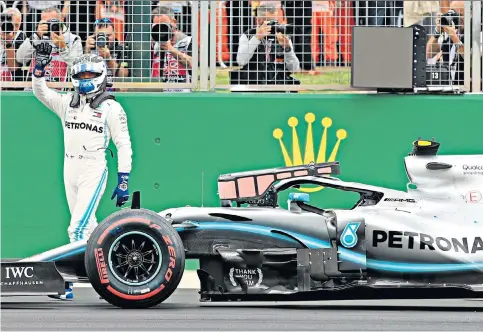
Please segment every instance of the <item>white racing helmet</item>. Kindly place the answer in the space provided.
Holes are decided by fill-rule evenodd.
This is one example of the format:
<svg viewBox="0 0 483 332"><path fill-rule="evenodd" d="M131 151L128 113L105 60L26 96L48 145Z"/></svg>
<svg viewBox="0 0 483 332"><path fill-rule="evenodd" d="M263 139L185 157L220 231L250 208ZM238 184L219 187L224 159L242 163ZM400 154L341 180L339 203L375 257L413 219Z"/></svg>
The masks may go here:
<svg viewBox="0 0 483 332"><path fill-rule="evenodd" d="M103 58L97 55L91 54L85 54L75 59L71 69L71 79L76 92L82 95L94 95L104 91L106 89L107 81L107 67ZM96 74L95 78L84 79L80 78L80 73L89 72Z"/></svg>

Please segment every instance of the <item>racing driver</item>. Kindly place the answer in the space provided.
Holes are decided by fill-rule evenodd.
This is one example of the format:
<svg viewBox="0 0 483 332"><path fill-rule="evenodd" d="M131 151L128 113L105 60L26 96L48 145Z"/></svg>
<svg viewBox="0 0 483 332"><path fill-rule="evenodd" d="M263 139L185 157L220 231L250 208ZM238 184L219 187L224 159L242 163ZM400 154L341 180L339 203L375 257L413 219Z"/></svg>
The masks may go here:
<svg viewBox="0 0 483 332"><path fill-rule="evenodd" d="M71 217L68 233L71 242L87 239L97 225L95 213L105 189L108 172L105 155L111 136L118 152L118 184L111 196L111 200L117 197L116 206L121 207L129 199L128 184L132 161L132 150L126 115L121 105L116 101L114 97L106 92L107 80L107 69L103 58L96 55L86 54L75 59L70 69L71 77L75 93L61 94L47 87L44 75L46 66L51 60L52 46L47 42L38 41L34 46L36 51L36 64L33 71L32 84L34 95L47 107L60 117L63 125L65 157L64 164L64 184ZM62 299L73 299L72 285L67 282L65 294L55 297Z"/></svg>

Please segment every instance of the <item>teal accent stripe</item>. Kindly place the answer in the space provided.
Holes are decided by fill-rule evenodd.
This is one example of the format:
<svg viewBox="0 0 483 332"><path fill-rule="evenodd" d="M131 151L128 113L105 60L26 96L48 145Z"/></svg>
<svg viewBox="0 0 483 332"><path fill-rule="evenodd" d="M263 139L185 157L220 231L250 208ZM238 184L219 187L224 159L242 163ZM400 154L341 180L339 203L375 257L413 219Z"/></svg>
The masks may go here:
<svg viewBox="0 0 483 332"><path fill-rule="evenodd" d="M108 132L107 120L108 114L105 114L104 123L104 145L103 145L105 149L108 147L108 142L109 144L108 137ZM104 111L104 104L100 104L98 108L99 110Z"/></svg>
<svg viewBox="0 0 483 332"><path fill-rule="evenodd" d="M106 117L104 121L104 148L107 148L108 146L107 129L108 131L107 124L107 114Z"/></svg>
<svg viewBox="0 0 483 332"><path fill-rule="evenodd" d="M476 271L481 272L483 269L483 262L478 261L455 263L422 263L404 262L384 261L373 259L366 259L366 255L339 246L338 251L341 259L365 266L371 270L411 273L436 273L458 271ZM193 228L187 228L179 227L175 229L180 233L202 230L221 230L236 231L256 234L283 239L290 242L297 242L293 239L280 234L274 233L271 231L276 228L253 224L248 224L232 222L191 222L197 227ZM283 230L287 233L301 241L308 247L312 249L325 248L330 248L331 244L327 241L291 231ZM415 251L414 255L418 255Z"/></svg>
<svg viewBox="0 0 483 332"><path fill-rule="evenodd" d="M101 179L87 208L81 220L81 221L76 228L75 233L75 241L82 240L83 238L83 233L85 229L88 224L90 218L94 207L97 200L98 200L101 189L103 184L106 179L107 170L106 168L103 172Z"/></svg>
<svg viewBox="0 0 483 332"><path fill-rule="evenodd" d="M86 246L83 246L83 247L76 249L72 251L61 254L50 258L46 259L46 261L54 261L73 256L77 254L84 253L86 249Z"/></svg>

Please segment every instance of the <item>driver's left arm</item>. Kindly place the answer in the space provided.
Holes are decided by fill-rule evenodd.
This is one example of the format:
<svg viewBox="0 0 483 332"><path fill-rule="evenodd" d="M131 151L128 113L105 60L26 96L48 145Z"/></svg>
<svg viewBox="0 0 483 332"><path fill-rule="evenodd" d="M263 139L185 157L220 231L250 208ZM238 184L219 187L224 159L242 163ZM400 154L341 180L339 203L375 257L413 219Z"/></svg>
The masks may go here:
<svg viewBox="0 0 483 332"><path fill-rule="evenodd" d="M116 147L118 154L118 173L130 173L132 166L132 152L131 141L128 128L127 116L121 105L117 101L109 100L104 103L110 106L110 111L108 115L107 124L110 130L112 139Z"/></svg>

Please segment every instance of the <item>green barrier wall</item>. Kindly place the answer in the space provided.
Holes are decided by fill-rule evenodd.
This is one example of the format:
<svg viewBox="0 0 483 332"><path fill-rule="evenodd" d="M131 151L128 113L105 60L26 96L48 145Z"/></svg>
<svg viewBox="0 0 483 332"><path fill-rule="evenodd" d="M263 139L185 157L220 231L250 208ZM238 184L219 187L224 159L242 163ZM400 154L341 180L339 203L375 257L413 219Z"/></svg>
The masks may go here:
<svg viewBox="0 0 483 332"><path fill-rule="evenodd" d="M400 189L404 189L407 181L402 158L411 150L411 143L420 136L427 138L434 137L442 143L440 152L446 154L483 154L483 95L453 96L316 95L192 94L172 95L140 94L119 94L118 99L127 111L134 152L133 170L130 182L130 190L141 190L142 203L144 207L158 211L166 208L187 205L217 205L216 182L218 174L255 169L282 166L286 163L300 163L314 158L321 162L333 157L341 162L341 179ZM67 231L69 216L62 179L63 155L62 127L59 119L29 94L3 92L1 96L1 208L1 258L24 257L68 242ZM326 207L351 207L358 195L319 188L301 188L311 192L311 201ZM116 160L109 157L110 172L106 191L96 216L100 219L117 210L110 196L116 183Z"/></svg>

